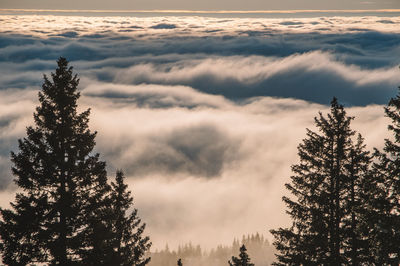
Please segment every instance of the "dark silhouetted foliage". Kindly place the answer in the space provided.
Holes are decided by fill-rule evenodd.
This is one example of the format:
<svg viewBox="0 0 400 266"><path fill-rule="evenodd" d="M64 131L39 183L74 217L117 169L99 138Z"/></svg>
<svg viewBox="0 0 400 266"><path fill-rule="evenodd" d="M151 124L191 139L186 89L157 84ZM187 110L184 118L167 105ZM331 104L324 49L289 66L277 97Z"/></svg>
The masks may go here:
<svg viewBox="0 0 400 266"><path fill-rule="evenodd" d="M8 265L48 264L53 265L109 265L109 255L115 253L114 247L118 241L120 246L129 250L120 252L129 256L134 254L139 256L132 258L142 262L141 252L128 253L133 249L132 244L138 244L130 239L138 237L138 233L133 233L126 227L140 224L135 212L126 220L120 217L116 219L122 226L122 238L115 238L108 221L113 212L124 213L131 201L121 178L112 187L108 184L105 163L99 160L99 154L93 153L96 132L92 133L88 128L89 110L77 113L77 104L80 94L77 90L79 80L65 58L59 58L56 72L51 74L51 81L45 74L42 89L39 93L39 104L34 115L35 125L27 128L27 136L19 141L19 152L11 154L13 166L12 171L15 177L14 181L20 189L11 205L11 209L2 209L0 221L0 249L3 262ZM124 201L115 196L120 191L129 198ZM116 202L121 203L119 209L110 209ZM145 226L139 226L139 232L143 230Z"/></svg>
<svg viewBox="0 0 400 266"><path fill-rule="evenodd" d="M228 262L230 266L254 266L254 264L250 262L250 259L248 253L247 255L247 250L244 244L240 247L240 252L239 257L232 256L232 260Z"/></svg>
<svg viewBox="0 0 400 266"><path fill-rule="evenodd" d="M133 198L130 191L127 190L127 186L124 182L124 176L122 171L117 171L115 182L112 183L111 204L112 215L108 221L114 235L113 238L113 247L114 253L111 257L110 265L132 266L145 266L151 259L144 256L151 246L151 244L148 237L142 237L145 227L145 225L137 215L137 209L132 210L130 214L128 214L128 210L133 204Z"/></svg>
<svg viewBox="0 0 400 266"><path fill-rule="evenodd" d="M286 184L286 188L290 191L293 197L283 197L293 222L291 227L271 231L275 238L274 244L278 252L276 265L358 265L370 262L369 238L366 224L364 220L365 197L366 189L364 185L371 182L369 167L371 159L360 135L354 139L355 131L350 129L350 123L353 118L347 116L343 106L338 104L335 98L331 103L331 112L325 118L321 113L314 120L319 133L307 129L307 136L299 146L298 151L300 162L292 167L293 175L290 183Z"/></svg>
<svg viewBox="0 0 400 266"><path fill-rule="evenodd" d="M204 251L197 245L188 244L181 246L179 246L177 250L170 250L167 245L164 249L150 253L151 259L149 266L157 266L161 265L166 266L176 266L179 258L184 265L197 266L209 265L216 266L226 266L228 261L240 248L243 243L247 247L247 252L251 258L252 262L253 263L258 266L268 266L274 261L274 248L263 236L258 233L246 236L243 236L241 240L234 239L232 245L226 246L219 245L215 248L208 251Z"/></svg>
<svg viewBox="0 0 400 266"><path fill-rule="evenodd" d="M369 233L373 236L372 241L374 258L377 265L400 265L400 94L391 99L385 109L386 116L391 119L391 123L387 129L393 134L394 140L385 139L385 144L383 151L375 150L375 155L378 160L373 167L375 178L373 184L370 184L371 191L369 201L367 221L371 229Z"/></svg>

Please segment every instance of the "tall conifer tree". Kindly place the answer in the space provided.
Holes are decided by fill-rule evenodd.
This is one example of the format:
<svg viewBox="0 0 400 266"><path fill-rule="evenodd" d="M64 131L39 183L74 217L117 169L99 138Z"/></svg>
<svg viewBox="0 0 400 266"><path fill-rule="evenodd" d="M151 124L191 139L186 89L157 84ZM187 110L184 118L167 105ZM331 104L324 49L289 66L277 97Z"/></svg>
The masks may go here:
<svg viewBox="0 0 400 266"><path fill-rule="evenodd" d="M293 197L282 197L288 208L287 212L291 217L293 222L291 227L271 231L275 238L274 244L278 252L277 256L278 262L274 265L338 265L343 264L358 265L367 259L361 254L367 253L367 239L359 233L362 224L360 210L362 210L362 199L364 178L368 178L368 167L370 163L370 157L363 144L363 139L359 136L355 145L353 140L355 133L350 127L350 123L353 118L347 116L343 106L334 98L331 104L331 112L325 117L320 113L314 120L319 133L307 129L307 136L299 146L298 151L300 163L292 166L293 175L290 183L286 184L286 188L290 191Z"/></svg>
<svg viewBox="0 0 400 266"><path fill-rule="evenodd" d="M138 216L137 209L133 209L129 214L129 208L131 208L133 204L133 198L130 191L127 190L127 186L124 181L125 177L122 171L117 171L115 182L112 182L111 205L112 205L110 218L108 221L113 233L113 255L109 257L112 258L109 265L132 266L145 266L150 260L150 258L146 258L145 256L151 245L148 237L142 236L145 228L145 225Z"/></svg>
<svg viewBox="0 0 400 266"><path fill-rule="evenodd" d="M370 186L371 190L370 205L368 209L368 220L371 230L370 234L373 235L374 253L377 264L382 265L386 264L395 265L400 265L400 93L396 97L391 99L385 109L386 116L391 119L391 123L387 129L393 134L393 140L385 139L385 144L383 151L375 150L375 155L378 160L374 165L375 182Z"/></svg>
<svg viewBox="0 0 400 266"><path fill-rule="evenodd" d="M112 204L122 204L118 210L124 212L132 200L122 181L122 177L111 187L107 182L105 163L99 160L99 154L93 153L96 133L88 129L89 110L78 113L77 104L80 94L77 90L79 80L65 58L61 58L57 61L58 67L49 80L45 74L42 89L39 93L39 104L34 115L35 125L27 128L27 136L19 141L19 152L11 154L13 166L12 171L15 177L14 181L21 188L10 209L0 209L0 250L3 262L8 265L27 265L37 263L56 265L117 265L109 262L111 254L115 253L114 246L118 245L125 250L121 253L131 257L132 265L143 265L140 250L149 245L147 237L137 241L145 226L139 226L140 222L135 212L126 219L120 215L117 220L122 226L122 238L117 238L110 226L110 221L116 214ZM138 232L133 232L129 226L137 226ZM115 194L120 193L119 198L115 199Z"/></svg>
<svg viewBox="0 0 400 266"><path fill-rule="evenodd" d="M371 254L373 245L371 241L370 228L368 222L367 211L371 195L371 184L374 183L375 177L370 169L371 163L371 158L370 153L366 150L366 146L362 137L358 135L357 140L348 151L344 169L345 178L343 187L344 193L342 207L344 212L341 227L344 229L342 238L343 244L343 254L346 265L370 265L375 261Z"/></svg>

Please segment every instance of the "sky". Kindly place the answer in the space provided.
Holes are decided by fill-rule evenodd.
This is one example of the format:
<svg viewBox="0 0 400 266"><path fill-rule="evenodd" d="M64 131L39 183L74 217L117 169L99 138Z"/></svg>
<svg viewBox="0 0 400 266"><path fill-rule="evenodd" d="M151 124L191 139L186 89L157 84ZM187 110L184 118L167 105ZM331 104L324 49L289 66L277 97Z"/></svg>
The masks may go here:
<svg viewBox="0 0 400 266"><path fill-rule="evenodd" d="M291 165L298 161L296 147L306 135L306 128L314 129L313 119L320 111L325 114L329 111L329 103L334 95L345 105L349 115L356 116L351 126L365 137L368 149L382 148L389 121L384 115L383 106L397 93L400 82L400 16L390 14L346 16L278 17L270 18L199 16L94 16L69 16L61 14L32 15L32 13L0 15L0 136L0 206L5 207L13 199L17 189L11 180L9 152L17 150L17 139L26 136L25 127L33 123L32 115L38 102L37 94L43 81L43 75L55 70L57 57L66 56L80 78L80 111L91 107L90 128L98 132L96 150L106 162L110 178L119 169L124 169L137 206L155 248L163 248L167 242L171 248L189 242L211 248L219 244L230 244L234 237L258 232L270 237L267 230L290 224L281 197L285 194L284 183L289 181ZM12 2L1 1L2 8ZM41 8L40 0L35 8Z"/></svg>
<svg viewBox="0 0 400 266"><path fill-rule="evenodd" d="M76 0L65 1L43 0L2 0L0 4L1 8L45 9L74 9L123 10L220 10L305 10L309 9L313 10L318 9L322 10L331 9L342 9L346 10L357 9L396 9L400 8L400 2L397 0L303 0L282 0L278 1L274 0L205 0L199 1L177 0L116 0L112 1L100 0L88 0L84 1Z"/></svg>

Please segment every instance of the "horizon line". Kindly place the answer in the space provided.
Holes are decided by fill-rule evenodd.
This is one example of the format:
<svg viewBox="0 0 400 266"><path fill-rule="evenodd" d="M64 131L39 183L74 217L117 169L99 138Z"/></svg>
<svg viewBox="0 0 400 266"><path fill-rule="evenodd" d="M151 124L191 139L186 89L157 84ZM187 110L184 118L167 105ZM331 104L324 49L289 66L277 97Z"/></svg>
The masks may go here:
<svg viewBox="0 0 400 266"><path fill-rule="evenodd" d="M146 13L192 13L205 14L209 13L220 14L226 13L224 14L267 14L280 13L284 14L297 13L311 13L315 12L324 13L334 12L339 13L377 13L381 12L388 13L393 13L400 12L400 9L352 9L354 10L346 9L329 9L325 10L321 9L306 9L284 10L179 10L175 9L171 10L160 10L156 9L152 10L114 10L106 9L108 10L94 9L93 10L87 9L17 9L13 8L7 9L1 9L0 7L0 12L8 11L9 12L56 12L65 13L69 12L84 13Z"/></svg>

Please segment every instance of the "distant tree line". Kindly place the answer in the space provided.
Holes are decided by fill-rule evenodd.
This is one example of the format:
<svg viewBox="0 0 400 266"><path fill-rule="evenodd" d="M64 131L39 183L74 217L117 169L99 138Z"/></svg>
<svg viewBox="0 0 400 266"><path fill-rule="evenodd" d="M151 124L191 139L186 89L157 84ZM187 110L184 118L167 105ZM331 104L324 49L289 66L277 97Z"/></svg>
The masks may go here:
<svg viewBox="0 0 400 266"><path fill-rule="evenodd" d="M180 246L175 250L171 250L168 245L163 249L149 253L151 260L148 266L176 266L179 259L180 259L182 265L195 266L211 265L216 266L227 266L230 260L232 264L232 254L236 254L240 251L241 247L245 246L246 251L244 251L251 260L249 263L253 263L259 266L266 266L271 264L274 260L274 252L275 250L266 238L258 233L250 235L243 236L241 240L234 239L232 244L228 246L219 245L215 248L208 251L203 251L199 245L187 244Z"/></svg>
<svg viewBox="0 0 400 266"><path fill-rule="evenodd" d="M331 103L330 113L325 116L321 113L314 119L317 131L307 130L307 136L298 147L299 163L292 166L293 175L290 182L285 185L291 195L283 197L292 221L291 227L271 230L275 238L274 244L277 250L277 261L273 265L400 265L400 259L400 96L391 99L385 110L386 115L392 122L387 129L394 135L393 141L386 138L383 152L375 148L372 154L367 150L362 137L350 128L350 124L354 117L348 116L343 106L335 98Z"/></svg>

